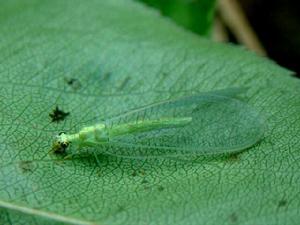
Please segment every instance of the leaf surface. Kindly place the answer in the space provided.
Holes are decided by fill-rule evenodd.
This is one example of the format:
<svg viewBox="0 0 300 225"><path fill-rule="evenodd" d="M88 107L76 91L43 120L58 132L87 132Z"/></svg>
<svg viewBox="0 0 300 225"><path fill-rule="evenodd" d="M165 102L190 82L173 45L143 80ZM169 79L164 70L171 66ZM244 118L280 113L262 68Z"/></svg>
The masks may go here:
<svg viewBox="0 0 300 225"><path fill-rule="evenodd" d="M213 43L185 31L163 18L156 12L136 2L121 0L61 1L13 0L0 2L0 78L0 209L0 224L9 224L175 224L297 224L299 220L299 148L300 120L299 81L290 76L291 72L240 48ZM60 131L73 132L80 128L80 124L95 117L106 118L136 107L167 99L230 87L245 87L250 87L244 99L266 117L268 127L265 137L260 143L239 155L201 158L192 162L166 160L138 160L104 156L100 158L101 167L97 166L94 157L77 157L67 160L49 153L54 138Z"/></svg>

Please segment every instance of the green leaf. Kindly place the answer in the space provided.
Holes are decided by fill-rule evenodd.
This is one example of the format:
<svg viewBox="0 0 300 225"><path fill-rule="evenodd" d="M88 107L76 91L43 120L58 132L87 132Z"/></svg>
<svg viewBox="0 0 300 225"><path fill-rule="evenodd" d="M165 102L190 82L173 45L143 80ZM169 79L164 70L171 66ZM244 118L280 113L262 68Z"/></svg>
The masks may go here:
<svg viewBox="0 0 300 225"><path fill-rule="evenodd" d="M240 48L213 43L186 32L147 7L132 1L118 0L64 1L15 0L0 2L0 74L1 78L0 87L0 224L221 224L298 224L299 219L299 142L300 126L299 81L290 76L291 72ZM82 124L96 117L105 118L139 106L166 99L212 90L242 86L249 87L245 100L265 116L268 127L265 137L259 144L237 155L200 158L196 161L148 160L123 159L105 155L100 158L101 167L97 166L94 156L85 156L68 159L49 153L55 136L61 131L72 132L82 128Z"/></svg>
<svg viewBox="0 0 300 225"><path fill-rule="evenodd" d="M215 6L216 0L163 0L165 1L157 0L139 0L146 3L160 10L162 14L167 16L173 19L177 23L182 26L192 31L201 35L208 36L210 33L212 26L213 26Z"/></svg>

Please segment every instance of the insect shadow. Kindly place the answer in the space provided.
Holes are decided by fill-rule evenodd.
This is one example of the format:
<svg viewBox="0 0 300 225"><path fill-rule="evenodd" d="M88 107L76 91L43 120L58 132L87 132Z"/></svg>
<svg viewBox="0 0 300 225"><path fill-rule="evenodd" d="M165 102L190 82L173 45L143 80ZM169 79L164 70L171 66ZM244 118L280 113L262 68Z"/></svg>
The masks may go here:
<svg viewBox="0 0 300 225"><path fill-rule="evenodd" d="M194 165L204 165L213 163L227 162L230 158L232 154L214 155L193 155L189 156L189 155L179 157L175 156L167 156L151 157L147 156L143 157L133 157L121 156L110 154L106 152L98 153L88 151L74 154L67 154L66 152L56 153L61 159L66 160L75 160L79 162L81 161L83 162L87 160L94 163L94 166L101 168L106 166L111 163L117 163L119 167L128 167L128 165L137 167L141 166L145 166L153 168L159 168L162 164L167 165L171 168L175 166L175 167L180 168L181 166ZM137 175L136 172L132 174Z"/></svg>

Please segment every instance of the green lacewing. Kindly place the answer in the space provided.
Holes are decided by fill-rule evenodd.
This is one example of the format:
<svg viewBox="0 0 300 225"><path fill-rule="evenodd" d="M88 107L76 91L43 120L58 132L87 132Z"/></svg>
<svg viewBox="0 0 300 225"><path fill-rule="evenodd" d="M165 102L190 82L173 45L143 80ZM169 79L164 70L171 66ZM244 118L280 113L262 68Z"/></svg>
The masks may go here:
<svg viewBox="0 0 300 225"><path fill-rule="evenodd" d="M215 91L155 103L131 110L114 117L106 119L92 125L84 127L76 133L71 134L61 133L57 136L53 146L54 152L65 152L69 154L92 153L96 154L104 153L117 156L130 157L149 157L191 155L205 155L231 153L243 150L252 146L258 142L263 136L264 132L264 121L260 115L254 108L242 101L237 99L228 92L224 91Z"/></svg>

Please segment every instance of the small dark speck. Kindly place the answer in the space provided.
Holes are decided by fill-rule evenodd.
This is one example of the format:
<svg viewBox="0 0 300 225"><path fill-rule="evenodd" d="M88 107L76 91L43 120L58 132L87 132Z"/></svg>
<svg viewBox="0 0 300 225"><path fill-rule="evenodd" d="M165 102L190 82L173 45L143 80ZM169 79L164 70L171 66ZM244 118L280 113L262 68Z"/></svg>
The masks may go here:
<svg viewBox="0 0 300 225"><path fill-rule="evenodd" d="M140 182L143 184L145 184L150 183L145 179L144 179Z"/></svg>
<svg viewBox="0 0 300 225"><path fill-rule="evenodd" d="M142 170L141 169L140 174L144 176L146 174L144 170Z"/></svg>
<svg viewBox="0 0 300 225"><path fill-rule="evenodd" d="M133 177L137 176L137 172L135 170L132 174Z"/></svg>
<svg viewBox="0 0 300 225"><path fill-rule="evenodd" d="M106 72L103 76L104 77L101 77L102 82L104 80L105 80L109 79L112 75L112 73L110 72Z"/></svg>
<svg viewBox="0 0 300 225"><path fill-rule="evenodd" d="M160 185L159 187L158 185L158 191L163 191L164 189L164 187Z"/></svg>
<svg viewBox="0 0 300 225"><path fill-rule="evenodd" d="M121 205L118 205L117 208L117 212L123 212L125 209L125 207Z"/></svg>
<svg viewBox="0 0 300 225"><path fill-rule="evenodd" d="M33 168L32 166L32 162L30 161L28 161L24 160L26 161L21 161L19 162L19 166L22 171L22 172L26 173L27 172L32 172Z"/></svg>
<svg viewBox="0 0 300 225"><path fill-rule="evenodd" d="M283 207L287 205L287 200L283 199L278 202L278 207Z"/></svg>
<svg viewBox="0 0 300 225"><path fill-rule="evenodd" d="M48 115L51 117L52 122L58 122L62 121L70 114L69 112L65 112L58 108L58 106L56 106L56 107L53 111L53 112Z"/></svg>
<svg viewBox="0 0 300 225"><path fill-rule="evenodd" d="M167 77L168 75L168 73L164 72L162 74L163 77Z"/></svg>
<svg viewBox="0 0 300 225"><path fill-rule="evenodd" d="M77 90L81 88L81 84L80 81L74 78L65 78L66 83L70 86L75 90Z"/></svg>
<svg viewBox="0 0 300 225"><path fill-rule="evenodd" d="M97 176L100 177L102 176L102 172L99 168L96 173Z"/></svg>
<svg viewBox="0 0 300 225"><path fill-rule="evenodd" d="M149 182L148 180L144 179L141 181L141 183L143 186L144 190L149 190L150 189Z"/></svg>
<svg viewBox="0 0 300 225"><path fill-rule="evenodd" d="M127 84L131 78L129 76L125 78L121 83L118 88L118 90L123 90L124 88Z"/></svg>
<svg viewBox="0 0 300 225"><path fill-rule="evenodd" d="M238 215L237 217L236 213L233 213L229 215L229 219L232 223L236 223L238 220Z"/></svg>
<svg viewBox="0 0 300 225"><path fill-rule="evenodd" d="M144 188L144 190L149 190L150 188L150 186L146 185L142 188Z"/></svg>

